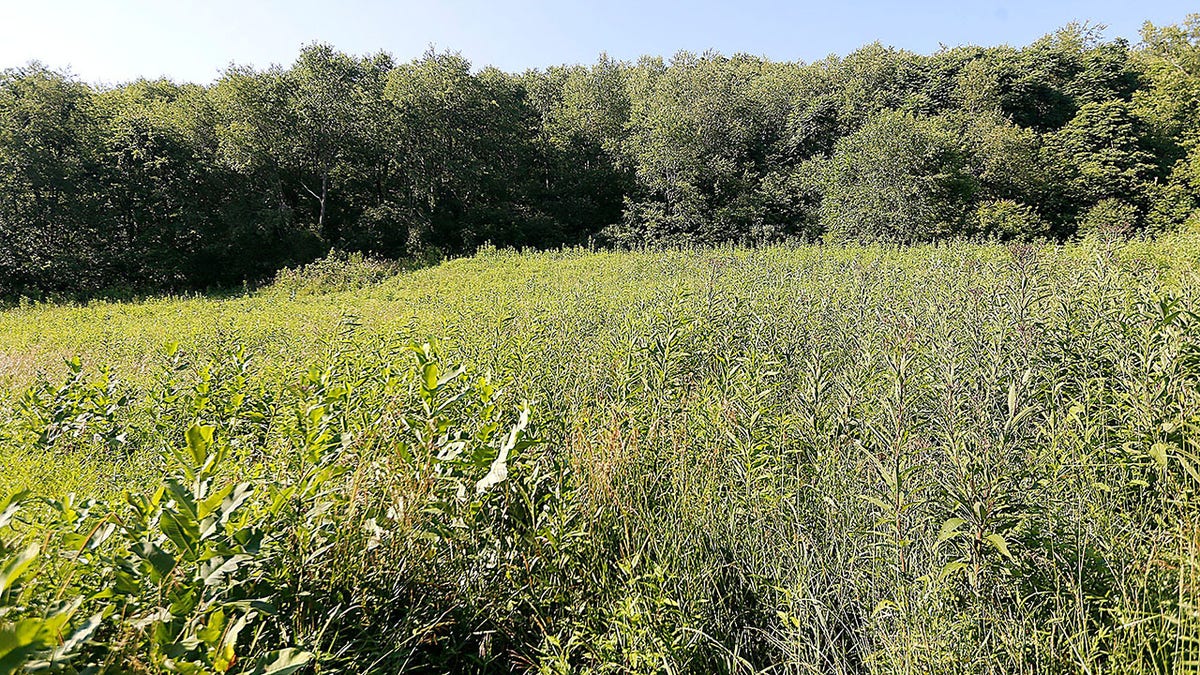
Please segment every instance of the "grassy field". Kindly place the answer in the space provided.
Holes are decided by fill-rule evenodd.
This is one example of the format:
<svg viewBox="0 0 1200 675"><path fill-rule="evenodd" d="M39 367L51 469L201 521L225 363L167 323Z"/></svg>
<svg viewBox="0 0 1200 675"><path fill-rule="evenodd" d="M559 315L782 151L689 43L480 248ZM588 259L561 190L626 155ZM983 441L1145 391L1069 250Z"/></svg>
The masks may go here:
<svg viewBox="0 0 1200 675"><path fill-rule="evenodd" d="M391 277L367 263L320 264L238 297L11 308L0 316L0 622L29 621L24 652L0 650L0 673L19 660L133 672L363 672L1180 673L1200 670L1200 237L1055 246L821 247L521 254L496 250Z"/></svg>

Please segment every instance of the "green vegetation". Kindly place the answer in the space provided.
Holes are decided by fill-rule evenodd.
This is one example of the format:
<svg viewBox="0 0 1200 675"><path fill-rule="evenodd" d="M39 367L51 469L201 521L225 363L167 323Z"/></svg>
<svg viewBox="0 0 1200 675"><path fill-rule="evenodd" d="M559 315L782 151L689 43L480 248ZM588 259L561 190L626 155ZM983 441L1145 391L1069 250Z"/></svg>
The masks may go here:
<svg viewBox="0 0 1200 675"><path fill-rule="evenodd" d="M35 64L0 73L0 524L0 672L244 674L443 672L543 673L1187 673L1200 666L1200 15L1175 26L1146 26L1137 46L1074 24L1023 48L958 47L923 56L874 45L807 65L709 53L507 73L434 52L408 64L308 45L289 68L231 68L208 87L159 81L95 87Z"/></svg>
<svg viewBox="0 0 1200 675"><path fill-rule="evenodd" d="M480 244L521 247L681 245L810 241L910 243L963 237L1064 241L1118 216L1121 231L1158 234L1200 220L1200 14L1173 26L1145 25L1140 44L1108 39L1094 26L1070 25L1023 48L961 46L922 56L876 44L808 64L709 53L556 67L516 74L478 69L456 54L432 52L408 64L387 55L351 56L320 44L304 47L293 65L262 70L233 66L209 86L150 81L95 87L36 64L0 73L0 301L235 288L268 280L280 269L312 262L337 249L393 260L471 254Z"/></svg>
<svg viewBox="0 0 1200 675"><path fill-rule="evenodd" d="M70 306L24 305L0 313L0 496L0 552L0 671L243 673L356 672L1184 673L1200 663L1200 239L1182 234L1141 242L1104 234L1104 223L1125 212L1116 206L1093 210L1098 234L1074 245L868 245L521 253L493 249L414 272L355 256L322 261L250 294ZM1043 222L1018 205L997 202L986 210L990 228L1019 234ZM937 145L942 133L920 123L915 134Z"/></svg>

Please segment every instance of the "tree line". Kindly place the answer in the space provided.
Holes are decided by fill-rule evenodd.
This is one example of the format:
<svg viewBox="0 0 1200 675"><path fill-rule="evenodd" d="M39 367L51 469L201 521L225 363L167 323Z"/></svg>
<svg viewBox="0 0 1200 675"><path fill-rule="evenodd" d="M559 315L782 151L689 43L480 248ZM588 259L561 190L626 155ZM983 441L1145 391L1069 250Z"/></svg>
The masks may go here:
<svg viewBox="0 0 1200 675"><path fill-rule="evenodd" d="M309 261L336 249L399 258L435 251L456 255L480 245L550 247L590 242L614 246L787 240L923 242L949 237L1066 238L1091 230L1158 232L1197 220L1200 206L1200 14L1175 26L1144 26L1140 43L1105 38L1098 27L1072 24L1025 47L954 47L925 56L876 44L809 64L711 53L621 61L602 56L594 63L509 74L493 68L474 69L460 54L432 52L405 64L384 53L356 57L320 44L309 45L289 67L231 67L211 86L142 80L116 86L94 86L36 63L0 72L0 295L91 294L109 289L170 290L214 288L268 277L280 267Z"/></svg>

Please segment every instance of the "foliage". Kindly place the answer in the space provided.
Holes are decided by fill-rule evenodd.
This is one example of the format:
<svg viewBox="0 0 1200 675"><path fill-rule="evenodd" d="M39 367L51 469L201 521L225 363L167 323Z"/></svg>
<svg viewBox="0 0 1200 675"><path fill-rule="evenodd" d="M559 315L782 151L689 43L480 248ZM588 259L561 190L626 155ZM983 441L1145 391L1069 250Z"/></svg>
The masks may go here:
<svg viewBox="0 0 1200 675"><path fill-rule="evenodd" d="M312 294L352 290L379 283L403 271L405 266L395 261L365 256L360 253L348 253L335 251L326 257L299 267L280 270L270 285L271 290L295 295L302 294Z"/></svg>
<svg viewBox="0 0 1200 675"><path fill-rule="evenodd" d="M5 501L1 525L16 537L4 540L0 660L6 674L54 666L98 671L212 673L234 672L283 674L300 670L315 654L296 647L297 641L319 641L321 636L297 632L297 624L324 610L343 572L335 567L353 544L388 550L393 538L441 549L472 531L506 480L508 463L527 462L529 407L510 420L495 388L486 378L467 385L462 368L446 370L429 345L409 348L411 366L363 378L367 355L356 355L323 370L314 366L284 391L272 392L245 375L230 381L202 379L189 388L151 391L154 412L168 419L208 418L212 424L191 423L179 443L163 449L164 474L156 488L128 490L110 500L34 499L22 492ZM385 444L423 486L408 495L421 498L409 507L380 493L356 498L342 489L356 471L398 469L382 457L361 457L363 448ZM375 410L376 415L397 416L401 426L389 441L367 420L352 421L364 396L377 403L402 394L416 399ZM61 439L42 436L35 441L50 451L89 452L104 448L99 439L66 449ZM94 391L73 362L76 375L63 390ZM278 454L266 460L256 441L277 447ZM339 380L335 369L353 364L350 381ZM232 354L233 372L246 372L242 355ZM342 530L344 522L353 522L366 536ZM28 395L23 402L24 415L39 404ZM67 628L82 607L91 615ZM94 419L80 419L80 427L103 426ZM400 356L390 348L374 358Z"/></svg>
<svg viewBox="0 0 1200 675"><path fill-rule="evenodd" d="M1071 24L1021 48L962 46L922 55L875 44L808 64L711 53L621 61L602 55L594 64L560 66L514 74L474 66L459 54L431 52L404 64L386 54L348 55L321 44L305 45L292 65L261 70L233 65L209 87L145 80L110 86L92 86L34 63L0 74L0 299L78 298L243 286L340 251L396 260L471 253L482 245L541 248L598 243L621 247L805 240L916 242L975 235L979 211L1006 199L1033 207L1050 237L1067 240L1083 214L1106 198L1136 207L1138 228L1155 233L1176 229L1197 210L1200 120L1195 111L1200 79L1197 19L1193 15L1172 26L1145 25L1140 44L1105 38L1102 26Z"/></svg>
<svg viewBox="0 0 1200 675"><path fill-rule="evenodd" d="M1200 323L1196 279L1200 245L1193 234L1060 244L814 245L524 253L498 249L379 279L373 266L328 261L298 282L235 297L15 307L0 316L0 492L21 495L1 506L2 631L22 628L21 663L53 662L60 671L272 672L306 659L308 672L1046 672L1186 672L1200 636L1195 597L1200 467Z"/></svg>
<svg viewBox="0 0 1200 675"><path fill-rule="evenodd" d="M1032 207L1012 200L996 200L980 204L975 215L979 230L987 235L994 236L1002 240L1028 240L1046 233L1046 227Z"/></svg>
<svg viewBox="0 0 1200 675"><path fill-rule="evenodd" d="M1136 208L1130 205L1115 199L1106 199L1097 203L1082 216L1077 225L1077 232L1079 236L1103 239L1108 240L1126 237L1133 231L1137 223L1138 215Z"/></svg>
<svg viewBox="0 0 1200 675"><path fill-rule="evenodd" d="M825 171L825 187L821 207L821 223L830 241L889 241L903 243L927 242L965 230L966 210L978 188L977 183L967 170L954 138L937 120L921 119L905 113L885 113L873 119L856 132L839 140Z"/></svg>

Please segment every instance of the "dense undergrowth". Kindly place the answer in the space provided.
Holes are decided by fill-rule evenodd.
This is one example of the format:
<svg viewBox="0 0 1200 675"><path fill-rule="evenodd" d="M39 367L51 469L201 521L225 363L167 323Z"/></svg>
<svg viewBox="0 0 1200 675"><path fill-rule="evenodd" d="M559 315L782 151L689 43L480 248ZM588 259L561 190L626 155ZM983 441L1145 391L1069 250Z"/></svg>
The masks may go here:
<svg viewBox="0 0 1200 675"><path fill-rule="evenodd" d="M1196 507L1200 470L1200 239L1176 236L1159 241L1045 246L820 247L521 254L497 251L362 283L321 267L245 297L15 308L0 315L0 482L0 616L0 674L27 668L88 672L365 672L1182 673L1200 667L1200 519ZM337 282L323 294L312 274Z"/></svg>

